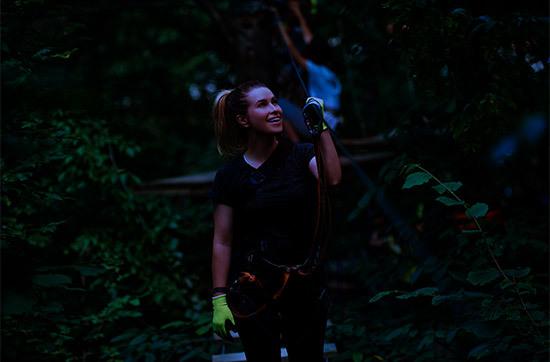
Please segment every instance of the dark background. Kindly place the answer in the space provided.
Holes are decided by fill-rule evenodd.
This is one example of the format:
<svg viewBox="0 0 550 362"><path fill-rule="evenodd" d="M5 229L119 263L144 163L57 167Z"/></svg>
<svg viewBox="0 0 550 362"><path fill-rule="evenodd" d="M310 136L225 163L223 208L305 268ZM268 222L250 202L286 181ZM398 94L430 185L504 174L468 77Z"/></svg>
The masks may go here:
<svg viewBox="0 0 550 362"><path fill-rule="evenodd" d="M205 193L181 184L170 194L146 185L153 180L212 171L223 162L216 152L210 109L214 92L249 78L264 80L278 93L300 91L267 5L261 1L70 1L20 0L2 2L2 232L2 360L11 361L105 360L146 361L208 360L221 346L212 339L210 299L211 204ZM342 106L343 124L336 134L353 154L386 154L360 164L370 181L366 187L352 167L345 166L342 186L335 200L334 224L328 263L331 306L327 340L338 345L334 360L369 361L451 360L545 361L548 357L548 12L546 2L448 1L408 0L320 1L315 5L303 0L302 8L316 36L330 42L330 64L343 83ZM383 140L355 146L345 140L375 137ZM274 1L284 15L285 1Z"/></svg>

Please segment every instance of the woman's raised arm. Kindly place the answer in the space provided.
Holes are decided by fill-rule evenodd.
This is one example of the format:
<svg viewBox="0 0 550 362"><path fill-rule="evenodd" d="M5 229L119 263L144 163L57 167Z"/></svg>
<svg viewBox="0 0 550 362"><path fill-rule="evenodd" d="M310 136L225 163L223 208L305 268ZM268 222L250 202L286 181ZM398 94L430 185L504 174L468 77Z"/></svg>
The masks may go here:
<svg viewBox="0 0 550 362"><path fill-rule="evenodd" d="M333 186L340 183L342 174L340 161L331 135L329 130L325 130L320 135L320 144L321 152L323 156L324 164L323 164L328 184ZM317 163L316 156L310 160L309 167L310 171L318 178Z"/></svg>

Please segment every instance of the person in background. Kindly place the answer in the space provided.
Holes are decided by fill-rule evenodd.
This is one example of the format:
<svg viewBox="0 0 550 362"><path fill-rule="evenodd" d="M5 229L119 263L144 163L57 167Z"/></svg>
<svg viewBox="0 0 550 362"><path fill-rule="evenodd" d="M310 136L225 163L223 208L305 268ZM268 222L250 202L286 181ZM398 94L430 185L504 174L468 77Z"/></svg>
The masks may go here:
<svg viewBox="0 0 550 362"><path fill-rule="evenodd" d="M315 212L318 171L313 145L309 143L294 143L280 136L283 130L283 112L271 90L255 80L240 85L234 89L219 92L212 109L219 153L233 157L217 172L211 193L214 204L214 227L212 261L212 279L213 329L219 335L227 339L231 325L236 325L248 362L280 361L281 334L285 342L290 361L322 361L327 308L324 298L324 280L321 267L308 275L291 274L277 296L245 316L240 311L250 304L239 305L240 297L245 301L252 300L244 293L235 297L233 286L245 277L260 295L268 294L265 287L282 275L281 268L274 268L267 274L259 274L257 259L269 266L294 265L302 263L310 253ZM332 187L340 182L341 170L338 156L326 124L319 121L316 135L320 147L327 184ZM255 276L268 275L257 280Z"/></svg>
<svg viewBox="0 0 550 362"><path fill-rule="evenodd" d="M342 87L337 75L327 66L330 60L330 52L327 43L314 36L303 15L300 8L300 2L296 0L292 0L288 2L290 12L298 22L305 45L305 50L301 53L292 40L286 25L282 21L276 8L271 8L277 21L277 26L282 37L292 57L302 70L306 72L307 82L307 89L309 96L319 98L324 100L325 112L325 119L328 125L332 130L336 130L338 125L341 123L341 119L338 115L340 110L340 98ZM302 139L310 138L302 124L301 110L294 104L286 99L281 99L281 106L287 115L287 119L290 123L290 130L287 132L290 136L297 132Z"/></svg>

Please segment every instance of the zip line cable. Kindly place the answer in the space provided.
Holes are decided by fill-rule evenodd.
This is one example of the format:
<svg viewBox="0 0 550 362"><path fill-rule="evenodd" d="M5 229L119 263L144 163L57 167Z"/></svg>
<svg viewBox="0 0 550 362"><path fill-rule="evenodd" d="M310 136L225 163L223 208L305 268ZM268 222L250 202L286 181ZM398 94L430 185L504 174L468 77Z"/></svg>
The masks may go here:
<svg viewBox="0 0 550 362"><path fill-rule="evenodd" d="M367 189L372 190L375 199L385 214L387 215L391 222L396 228L401 237L410 242L418 242L418 240L415 233L386 200L383 192L370 178L362 169L347 149L342 143L333 130L329 127L332 138L343 155L350 160L351 165L362 183ZM298 80L307 97L311 96L301 76L289 47L285 40L283 39L287 53ZM275 15L277 23L280 21L279 17ZM421 254L424 254L424 251L420 250Z"/></svg>

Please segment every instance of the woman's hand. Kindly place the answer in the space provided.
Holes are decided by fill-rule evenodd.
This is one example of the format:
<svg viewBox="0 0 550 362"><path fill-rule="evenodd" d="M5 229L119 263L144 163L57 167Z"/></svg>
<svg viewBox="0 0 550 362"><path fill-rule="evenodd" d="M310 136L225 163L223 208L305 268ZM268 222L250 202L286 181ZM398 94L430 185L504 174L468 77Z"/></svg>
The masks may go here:
<svg viewBox="0 0 550 362"><path fill-rule="evenodd" d="M329 185L334 186L340 183L341 179L341 167L339 157L332 139L331 133L327 131L328 127L325 121L324 108L324 100L309 96L303 109L304 120L311 135L319 141L322 155L323 153L323 165L327 181ZM319 179L316 156L310 160L309 167L312 174Z"/></svg>
<svg viewBox="0 0 550 362"><path fill-rule="evenodd" d="M315 138L320 136L321 132L322 132L328 129L325 119L324 108L324 102L322 99L314 97L308 97L304 106L303 109L304 122L311 136Z"/></svg>
<svg viewBox="0 0 550 362"><path fill-rule="evenodd" d="M220 294L212 298L213 312L213 318L212 323L214 332L218 335L223 338L230 338L229 330L235 325L235 321L231 311L228 306L226 298L226 294Z"/></svg>

